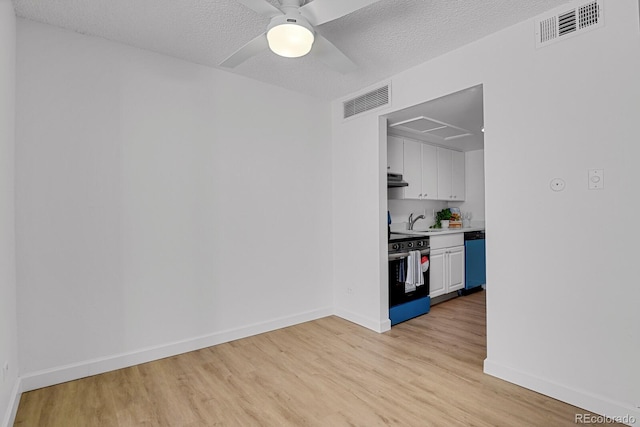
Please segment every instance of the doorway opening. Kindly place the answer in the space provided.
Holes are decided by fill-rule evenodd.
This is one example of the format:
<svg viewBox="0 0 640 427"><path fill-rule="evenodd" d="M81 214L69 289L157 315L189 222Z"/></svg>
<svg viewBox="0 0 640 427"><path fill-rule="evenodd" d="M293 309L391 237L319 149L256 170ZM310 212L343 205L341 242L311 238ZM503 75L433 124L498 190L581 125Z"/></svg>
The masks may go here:
<svg viewBox="0 0 640 427"><path fill-rule="evenodd" d="M428 236L431 243L429 264L431 306L485 288L487 283L478 284L478 270L480 266L485 278L484 238L485 206L483 86L477 85L435 99L381 116L386 123L387 174L396 181L388 180L386 211L388 222L389 241L400 241L399 236ZM387 289L393 283L406 278L396 264L389 272L388 283L382 285ZM482 232L482 253L478 251L479 242L473 242L473 252L464 237L473 232ZM466 262L471 260L473 267L473 285L468 282L470 267ZM445 214L450 215L443 222L450 222L450 228L440 228ZM391 277L394 271L399 271L400 278Z"/></svg>

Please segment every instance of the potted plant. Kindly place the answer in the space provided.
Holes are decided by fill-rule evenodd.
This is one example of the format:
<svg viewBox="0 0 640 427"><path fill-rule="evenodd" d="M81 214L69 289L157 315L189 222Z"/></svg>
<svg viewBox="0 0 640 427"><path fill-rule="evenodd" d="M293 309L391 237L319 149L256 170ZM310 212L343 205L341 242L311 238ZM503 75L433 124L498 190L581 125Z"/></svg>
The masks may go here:
<svg viewBox="0 0 640 427"><path fill-rule="evenodd" d="M451 212L449 208L446 208L436 213L436 221L434 225L429 228L443 228L443 221L446 221L446 227L444 228L448 228L448 222L451 218L452 216Z"/></svg>

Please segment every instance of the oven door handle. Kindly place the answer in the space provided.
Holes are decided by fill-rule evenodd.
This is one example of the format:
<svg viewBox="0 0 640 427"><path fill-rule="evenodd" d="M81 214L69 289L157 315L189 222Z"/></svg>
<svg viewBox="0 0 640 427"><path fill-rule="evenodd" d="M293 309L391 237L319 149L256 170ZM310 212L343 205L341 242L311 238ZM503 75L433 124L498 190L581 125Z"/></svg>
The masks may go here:
<svg viewBox="0 0 640 427"><path fill-rule="evenodd" d="M406 258L409 256L409 252L404 252L400 253L396 253L390 254L388 256L389 261L396 260L404 258ZM430 249L424 249L420 251L421 256L422 255L429 255L430 253Z"/></svg>

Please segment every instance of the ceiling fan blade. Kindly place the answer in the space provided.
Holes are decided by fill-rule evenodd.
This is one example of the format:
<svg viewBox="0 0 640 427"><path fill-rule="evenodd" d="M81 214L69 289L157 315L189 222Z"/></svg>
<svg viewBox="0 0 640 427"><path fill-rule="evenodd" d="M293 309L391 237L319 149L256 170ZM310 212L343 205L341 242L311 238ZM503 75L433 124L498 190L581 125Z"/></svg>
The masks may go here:
<svg viewBox="0 0 640 427"><path fill-rule="evenodd" d="M347 56L328 40L316 32L313 48L313 55L323 62L331 68L343 74L347 74L356 70L357 68L356 64L351 61Z"/></svg>
<svg viewBox="0 0 640 427"><path fill-rule="evenodd" d="M271 18L275 16L283 15L283 12L265 0L236 0L240 3L253 10L259 14L266 17Z"/></svg>
<svg viewBox="0 0 640 427"><path fill-rule="evenodd" d="M316 26L339 18L374 3L380 0L315 0L299 8L300 13L308 20L310 24Z"/></svg>
<svg viewBox="0 0 640 427"><path fill-rule="evenodd" d="M221 66L229 68L234 68L249 58L262 52L263 51L268 49L268 43L265 32L247 43L223 61L220 65Z"/></svg>

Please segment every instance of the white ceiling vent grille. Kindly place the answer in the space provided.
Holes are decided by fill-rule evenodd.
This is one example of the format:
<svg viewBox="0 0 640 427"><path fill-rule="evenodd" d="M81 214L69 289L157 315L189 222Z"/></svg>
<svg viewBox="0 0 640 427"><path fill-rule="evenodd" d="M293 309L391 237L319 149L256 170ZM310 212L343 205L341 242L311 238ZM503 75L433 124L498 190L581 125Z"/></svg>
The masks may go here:
<svg viewBox="0 0 640 427"><path fill-rule="evenodd" d="M343 118L348 118L361 113L372 110L385 105L389 104L390 97L389 84L363 94L354 98L343 102L344 112Z"/></svg>
<svg viewBox="0 0 640 427"><path fill-rule="evenodd" d="M568 38L571 36L581 34L587 31L604 26L603 0L595 0L587 3L582 3L570 9L564 6L561 9L546 15L536 20L535 24L536 28L536 47L539 48Z"/></svg>

